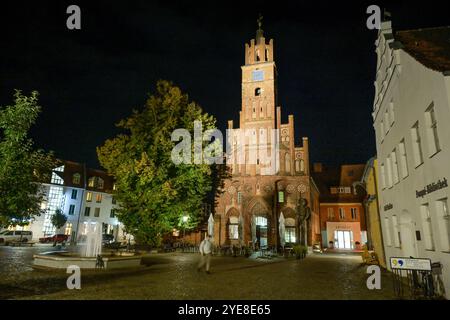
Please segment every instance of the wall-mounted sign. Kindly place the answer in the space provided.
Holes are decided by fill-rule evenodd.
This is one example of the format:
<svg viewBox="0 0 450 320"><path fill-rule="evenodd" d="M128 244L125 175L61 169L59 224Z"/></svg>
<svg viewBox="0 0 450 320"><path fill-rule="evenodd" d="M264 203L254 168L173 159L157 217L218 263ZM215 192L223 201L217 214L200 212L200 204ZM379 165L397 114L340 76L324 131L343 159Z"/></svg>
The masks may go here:
<svg viewBox="0 0 450 320"><path fill-rule="evenodd" d="M443 180L440 179L436 182L429 184L421 190L416 190L416 198L422 197L420 198L422 198L427 194L429 194L438 190L448 187L448 183L446 178L441 179Z"/></svg>
<svg viewBox="0 0 450 320"><path fill-rule="evenodd" d="M391 257L390 260L390 264L392 269L405 270L431 271L431 260L429 259L419 259L411 258L395 257Z"/></svg>
<svg viewBox="0 0 450 320"><path fill-rule="evenodd" d="M392 209L393 209L393 204L389 203L390 204L386 204L384 207L384 211L388 211Z"/></svg>

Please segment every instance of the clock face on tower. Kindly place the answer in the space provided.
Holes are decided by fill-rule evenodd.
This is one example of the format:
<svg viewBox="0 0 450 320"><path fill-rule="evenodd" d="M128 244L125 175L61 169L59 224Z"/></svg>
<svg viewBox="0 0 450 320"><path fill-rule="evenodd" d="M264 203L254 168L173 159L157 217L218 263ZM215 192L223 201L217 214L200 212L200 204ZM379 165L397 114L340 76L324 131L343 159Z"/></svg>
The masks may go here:
<svg viewBox="0 0 450 320"><path fill-rule="evenodd" d="M252 72L252 81L263 81L264 79L264 71L262 70L255 70L253 71Z"/></svg>

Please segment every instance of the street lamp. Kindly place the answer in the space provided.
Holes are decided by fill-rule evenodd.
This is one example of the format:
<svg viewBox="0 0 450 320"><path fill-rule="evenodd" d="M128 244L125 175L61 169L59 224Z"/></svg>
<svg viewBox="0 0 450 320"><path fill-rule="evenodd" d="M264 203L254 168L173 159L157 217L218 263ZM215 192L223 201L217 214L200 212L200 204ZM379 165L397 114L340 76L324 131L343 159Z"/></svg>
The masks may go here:
<svg viewBox="0 0 450 320"><path fill-rule="evenodd" d="M185 241L185 234L186 224L189 219L189 216L188 215L184 215L182 218L183 226L183 241Z"/></svg>

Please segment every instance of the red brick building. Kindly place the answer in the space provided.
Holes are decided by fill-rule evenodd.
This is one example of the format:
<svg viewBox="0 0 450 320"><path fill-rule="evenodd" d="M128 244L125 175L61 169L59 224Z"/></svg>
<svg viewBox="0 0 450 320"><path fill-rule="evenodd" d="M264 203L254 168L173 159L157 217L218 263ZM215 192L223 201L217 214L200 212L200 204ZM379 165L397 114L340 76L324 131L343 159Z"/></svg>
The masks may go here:
<svg viewBox="0 0 450 320"><path fill-rule="evenodd" d="M360 249L363 244L367 242L367 237L363 197L356 194L353 183L360 181L364 170L365 164L349 165L344 165L337 167L326 167L321 164L314 164L313 175L320 191L320 225L323 244L323 247L342 249Z"/></svg>
<svg viewBox="0 0 450 320"><path fill-rule="evenodd" d="M238 147L245 153L245 163L240 163L234 158L229 164L233 177L225 181L224 191L218 200L214 218L215 222L214 241L216 245L254 245L274 247L280 245L279 228L280 215L284 217L286 233L285 243L306 243L310 245L320 241L319 206L319 193L310 176L308 138L304 137L299 141L294 137L294 117L289 114L287 123L283 123L281 108L277 103L277 70L274 58L274 44L272 39L267 42L260 27L256 33L256 38L245 44L245 63L242 67L242 103L238 128L255 136L257 143L261 143L263 134L277 128L277 136L273 138L279 142L275 157L269 165L261 163L258 156L257 161L252 163L250 153L253 144L247 140L241 146L233 145L235 136L231 137L234 152ZM297 204L301 198L305 199L311 212L309 219L304 220L298 215ZM233 121L228 121L228 129L234 129ZM265 143L272 146L274 142L269 138Z"/></svg>

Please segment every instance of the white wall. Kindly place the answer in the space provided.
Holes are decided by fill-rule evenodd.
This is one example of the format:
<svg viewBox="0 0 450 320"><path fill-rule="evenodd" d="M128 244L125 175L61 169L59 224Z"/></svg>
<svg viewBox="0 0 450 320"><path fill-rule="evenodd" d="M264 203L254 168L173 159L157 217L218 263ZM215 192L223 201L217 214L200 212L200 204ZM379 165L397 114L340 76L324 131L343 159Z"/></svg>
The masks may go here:
<svg viewBox="0 0 450 320"><path fill-rule="evenodd" d="M416 197L416 190L421 190L429 184L445 178L450 181L450 128L448 124L450 120L450 80L441 73L426 68L401 49L393 51L386 49L385 56L393 56L395 61L391 67L392 77L385 84L387 88L382 99L376 99L374 110L374 128L376 132L376 138L379 175L381 175L381 165L387 163L388 156L395 148L399 167L399 182L390 187L382 189L381 176L379 186L381 223L387 261L393 256L407 256L411 255L415 257L430 258L432 262L441 262L444 266L443 278L446 288L447 298L450 298L450 252L443 252L446 245L443 239L442 220L436 207L436 201L444 198L448 198L450 206L449 187L427 194L423 197ZM437 119L437 128L441 151L433 155L430 154L430 144L428 138L428 132L425 127L425 111L433 103ZM421 215L420 206L426 203L430 204L431 228L435 245L433 250L427 250L425 244L426 226ZM413 152L413 144L411 134L411 128L418 121L424 163L416 168ZM392 100L394 104L395 116L395 122L383 139L380 127L380 123ZM405 142L407 158L408 174L407 178L402 178L398 145L403 138ZM393 223L395 216L398 220L401 244L396 244ZM389 72L389 67L386 63L377 75L381 78ZM384 211L384 205L392 204L394 208ZM389 230L384 223L385 218L389 218L390 224ZM416 240L416 231L420 232L421 240ZM388 243L387 238L392 238L392 244Z"/></svg>
<svg viewBox="0 0 450 320"><path fill-rule="evenodd" d="M114 234L117 237L123 237L123 227L116 217L111 218L111 209L115 208L118 206L112 203L112 195L107 193L91 191L93 194L93 198L92 202L86 202L86 197L87 191L81 188L63 187L63 197L61 203L61 205L63 212L68 218L65 226L55 232L60 233L65 233L68 224L72 224L70 236L72 236L78 231L79 236L83 231L83 223L88 221L108 224L115 227ZM33 231L33 240L37 241L39 238L44 237L44 214L38 217L24 229ZM90 217L84 216L86 206L91 207ZM101 203L96 203L96 194L102 194L102 199ZM95 208L100 208L100 217L94 217ZM75 207L73 216L69 214L70 205L74 205ZM73 190L77 190L77 196L75 200L71 198ZM47 195L51 185L44 185ZM79 227L77 227L79 222Z"/></svg>

